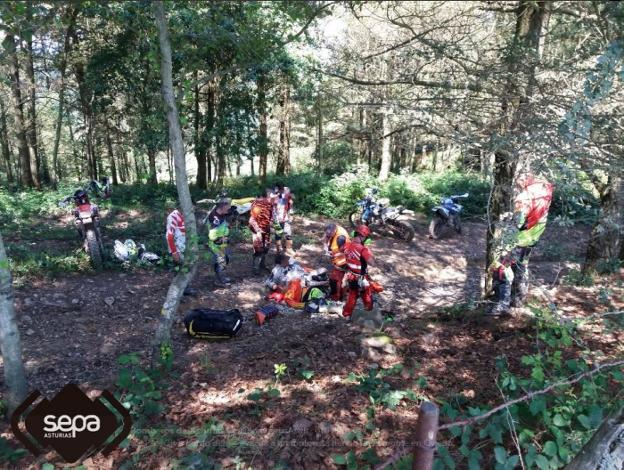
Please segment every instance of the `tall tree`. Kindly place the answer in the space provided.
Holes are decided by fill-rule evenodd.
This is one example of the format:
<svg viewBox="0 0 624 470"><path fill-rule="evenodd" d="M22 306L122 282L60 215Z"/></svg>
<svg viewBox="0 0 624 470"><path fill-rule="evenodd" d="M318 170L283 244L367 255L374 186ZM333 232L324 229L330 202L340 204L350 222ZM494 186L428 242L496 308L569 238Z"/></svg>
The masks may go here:
<svg viewBox="0 0 624 470"><path fill-rule="evenodd" d="M159 0L153 4L160 45L162 92L166 110L169 129L169 140L174 159L176 183L179 200L185 221L187 243L184 264L173 279L168 290L161 314L155 337L155 345L159 347L169 343L171 328L184 290L193 277L197 269L198 249L197 227L187 179L184 145L177 106L174 93L172 74L171 43L169 37L168 26L163 2Z"/></svg>
<svg viewBox="0 0 624 470"><path fill-rule="evenodd" d="M23 363L20 336L15 317L13 292L12 287L12 278L6 253L1 233L0 236L0 348L4 364L4 373L5 383L8 390L7 399L9 414L25 399L27 390L26 376Z"/></svg>
<svg viewBox="0 0 624 470"><path fill-rule="evenodd" d="M38 144L37 127L36 96L36 83L34 69L33 46L34 23L33 12L33 2L29 0L26 4L26 26L22 34L24 42L26 46L26 74L28 89L27 123L26 132L29 149L31 157L32 173L35 184L38 188L41 186L41 181L48 182L49 178L48 172L46 166L41 163L41 153Z"/></svg>
<svg viewBox="0 0 624 470"><path fill-rule="evenodd" d="M3 45L4 49L8 57L9 66L10 84L13 101L11 107L13 111L13 120L21 169L21 184L26 187L33 187L35 183L31 169L31 160L26 135L26 125L24 115L23 102L21 89L20 70L15 39L11 32L7 30Z"/></svg>
<svg viewBox="0 0 624 470"><path fill-rule="evenodd" d="M260 179L263 184L266 179L268 159L269 142L268 137L268 116L266 92L266 78L263 73L260 73L257 80L258 112L259 110L259 132L258 141L259 167L258 171Z"/></svg>
<svg viewBox="0 0 624 470"><path fill-rule="evenodd" d="M65 112L64 108L65 104L66 73L68 58L71 47L71 38L73 37L75 24L79 9L73 5L68 8L63 16L64 21L68 22L64 36L63 48L60 53L59 68L60 79L58 95L58 99L57 118L55 128L55 133L52 160L53 172L53 177L54 181L60 180L62 176L60 163L58 157L63 119Z"/></svg>
<svg viewBox="0 0 624 470"><path fill-rule="evenodd" d="M501 101L501 114L496 136L497 146L495 151L494 178L488 210L487 250L486 255L486 270L491 265L498 253L503 238L503 226L499 223L501 215L514 210L513 201L514 181L520 158L528 158L519 154L515 146L517 142L515 138L527 130L524 126L528 124L528 117L531 110L530 101L535 85L535 72L539 58L545 28L549 18L551 5L551 1L537 2L522 0L517 3L515 33L508 49L506 58L507 78ZM486 295L491 289L491 279L489 275L485 288Z"/></svg>
<svg viewBox="0 0 624 470"><path fill-rule="evenodd" d="M279 98L279 106L280 110L279 117L279 142L276 172L277 175L284 175L290 173L290 88L290 84L285 80L281 87Z"/></svg>
<svg viewBox="0 0 624 470"><path fill-rule="evenodd" d="M7 180L8 184L12 184L14 180L11 159L11 153L9 143L9 139L7 121L6 108L1 98L0 99L0 150L2 153L2 157L7 175Z"/></svg>

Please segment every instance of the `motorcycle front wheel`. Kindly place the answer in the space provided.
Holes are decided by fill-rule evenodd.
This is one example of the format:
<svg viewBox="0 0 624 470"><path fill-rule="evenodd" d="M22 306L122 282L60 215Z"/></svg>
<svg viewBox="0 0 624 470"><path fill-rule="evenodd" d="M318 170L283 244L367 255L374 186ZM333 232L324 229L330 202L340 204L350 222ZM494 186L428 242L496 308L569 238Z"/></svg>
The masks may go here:
<svg viewBox="0 0 624 470"><path fill-rule="evenodd" d="M392 229L393 234L397 239L402 240L407 242L411 242L415 235L415 231L409 222L400 220L393 220L388 222Z"/></svg>
<svg viewBox="0 0 624 470"><path fill-rule="evenodd" d="M87 229L86 236L87 248L93 268L98 271L102 270L103 268L102 252L101 252L99 243L94 229Z"/></svg>
<svg viewBox="0 0 624 470"><path fill-rule="evenodd" d="M352 212L349 216L349 220L350 224L355 229L358 225L365 224L362 220L362 212L361 210L357 210Z"/></svg>
<svg viewBox="0 0 624 470"><path fill-rule="evenodd" d="M430 236L434 239L439 239L447 222L438 215L435 215L431 221L429 227L429 232Z"/></svg>

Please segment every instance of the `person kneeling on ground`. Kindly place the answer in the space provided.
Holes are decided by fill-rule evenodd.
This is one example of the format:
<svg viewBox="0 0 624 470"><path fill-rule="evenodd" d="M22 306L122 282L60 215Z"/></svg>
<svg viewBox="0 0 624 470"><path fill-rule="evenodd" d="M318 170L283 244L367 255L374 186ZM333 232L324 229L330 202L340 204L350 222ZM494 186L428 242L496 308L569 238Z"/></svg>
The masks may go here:
<svg viewBox="0 0 624 470"><path fill-rule="evenodd" d="M210 213L207 218L207 224L209 229L208 236L208 246L213 258L214 269L216 278L215 284L219 286L225 286L231 283L230 279L224 275L225 268L229 262L230 253L228 245L229 243L229 227L227 219L231 208L231 204L229 199L222 199L217 202L216 206Z"/></svg>
<svg viewBox="0 0 624 470"><path fill-rule="evenodd" d="M320 299L325 297L323 291L316 286L326 284L326 281L321 280L327 272L323 269L315 270L307 270L285 253L277 254L276 261L276 265L273 269L271 275L264 283L271 291L266 298L277 302L283 302L293 308L304 308L307 302Z"/></svg>
<svg viewBox="0 0 624 470"><path fill-rule="evenodd" d="M275 259L275 266L271 272L270 277L265 281L265 285L272 291L278 291L280 292L286 289L291 281L295 279L302 279L305 277L306 273L305 269L296 261L285 253L279 253Z"/></svg>
<svg viewBox="0 0 624 470"><path fill-rule="evenodd" d="M529 255L545 230L554 187L550 182L536 177L530 173L526 173L518 179L516 189L517 195L514 201L514 210L513 219L503 232L501 253L492 264L490 268L493 278L493 289L496 297L494 306L489 310L488 315L495 316L509 314L510 307L521 307L528 293L529 286L528 271Z"/></svg>

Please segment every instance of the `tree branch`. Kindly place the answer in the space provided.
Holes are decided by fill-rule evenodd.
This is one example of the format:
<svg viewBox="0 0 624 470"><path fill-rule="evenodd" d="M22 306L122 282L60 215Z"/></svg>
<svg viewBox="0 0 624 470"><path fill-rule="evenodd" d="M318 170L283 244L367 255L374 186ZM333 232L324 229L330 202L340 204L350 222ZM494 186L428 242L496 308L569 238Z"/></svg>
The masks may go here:
<svg viewBox="0 0 624 470"><path fill-rule="evenodd" d="M553 383L546 388L529 393L521 397L506 402L495 407L483 414L466 419L444 424L439 427L438 431L446 430L458 426L468 426L490 417L500 411L508 408L516 404L527 401L537 396L545 394L556 388L566 385L572 385L587 377L592 376L604 369L624 365L624 360L620 360L613 362L599 364L592 369L583 373ZM375 470L385 469L413 451L413 447L399 453L395 453L387 460L375 468Z"/></svg>
<svg viewBox="0 0 624 470"><path fill-rule="evenodd" d="M348 77L334 72L313 68L314 71L359 85L370 86L396 85L401 84L419 86L431 88L466 90L477 92L483 91L481 87L477 84L466 83L465 85L462 85L450 82L437 82L417 79L413 77L409 79L397 80L380 80L374 81L364 80L353 77Z"/></svg>

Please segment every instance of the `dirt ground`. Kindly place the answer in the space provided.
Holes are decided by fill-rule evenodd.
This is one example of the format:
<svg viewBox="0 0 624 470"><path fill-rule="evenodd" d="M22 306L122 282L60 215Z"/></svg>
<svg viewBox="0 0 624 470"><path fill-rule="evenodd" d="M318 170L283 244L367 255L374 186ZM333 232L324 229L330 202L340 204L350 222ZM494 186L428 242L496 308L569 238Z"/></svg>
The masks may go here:
<svg viewBox="0 0 624 470"><path fill-rule="evenodd" d="M365 372L371 367L388 367L401 362L407 367L397 380L397 387L411 388L419 377L426 377L427 386L419 392L433 400L461 394L480 404L498 402L501 398L495 386L495 357L506 354L512 369L520 370L520 356L534 351L534 332L528 310L522 308L506 319L488 320L469 308L450 310L451 305L478 303L485 246L485 225L480 220L466 221L463 234L438 241L428 239L425 219L413 220L417 235L411 244L384 238L375 238L372 248L380 266L374 277L386 287L379 299L380 310L395 317L383 330L393 341L393 347L383 352L367 346L366 340L372 333L358 321L349 323L335 314L310 316L296 311L282 313L259 328L252 319L255 308L264 304L262 278L251 276L250 243L236 244L229 274L235 281L230 288L215 288L211 266L203 265L192 284L198 291L197 298L187 298L180 308L179 318L192 307L239 308L248 321L233 340L212 343L188 338L180 321L173 328L176 377L163 398L168 410L153 426L162 427L173 423L183 428L199 426L213 418L223 423L227 432L236 432L239 439L216 452L223 465L233 464L236 454L255 468L271 468L281 460L294 467L331 467L331 455L351 448L341 440L347 431L365 427L368 398L344 380L350 372ZM147 351L172 273L164 271L133 271L69 276L59 279L40 279L16 290L15 297L29 385L51 398L66 382L75 382L94 393L105 388L112 389L120 354ZM611 304L608 308L597 301L599 285L585 288L560 284L565 273L577 267L588 235L588 227L563 228L551 224L531 260L533 296L556 304L560 314L577 317L623 307L622 273L611 278ZM382 456L390 454L398 441L408 440L417 416L417 403L409 402L395 411L383 410L378 415ZM324 221L297 218L295 225L297 254L302 262L313 268L325 263L319 247ZM165 445L146 453L139 464L143 468L165 468L172 459L188 454L186 438L177 436ZM247 396L256 388L263 388L274 381L274 364L287 363L289 372L280 382L281 397L267 403L260 413ZM589 324L578 333L606 354L622 353L623 336L600 334ZM114 468L139 450L133 442L128 449L115 451L107 458L98 456L85 462L88 468ZM294 446L281 443L284 435L324 445ZM302 380L295 369L302 363L315 374L310 382ZM36 462L30 456L20 462L22 469Z"/></svg>

